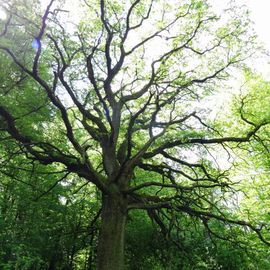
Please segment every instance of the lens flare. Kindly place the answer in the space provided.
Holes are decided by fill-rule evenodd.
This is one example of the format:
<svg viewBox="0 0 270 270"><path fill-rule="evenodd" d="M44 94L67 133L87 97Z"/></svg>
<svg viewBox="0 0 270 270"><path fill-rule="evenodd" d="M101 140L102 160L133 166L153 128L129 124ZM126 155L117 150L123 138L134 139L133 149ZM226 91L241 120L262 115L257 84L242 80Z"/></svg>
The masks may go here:
<svg viewBox="0 0 270 270"><path fill-rule="evenodd" d="M32 43L32 48L36 50L37 50L41 47L41 43L39 39L35 38Z"/></svg>

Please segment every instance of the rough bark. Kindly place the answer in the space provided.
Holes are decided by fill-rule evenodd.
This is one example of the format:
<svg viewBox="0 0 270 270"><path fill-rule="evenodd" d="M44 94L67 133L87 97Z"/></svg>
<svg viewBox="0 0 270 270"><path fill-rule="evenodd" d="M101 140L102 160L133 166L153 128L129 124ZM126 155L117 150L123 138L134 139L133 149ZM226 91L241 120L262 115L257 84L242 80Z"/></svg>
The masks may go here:
<svg viewBox="0 0 270 270"><path fill-rule="evenodd" d="M99 236L99 240L97 260L97 270L122 270L124 266L124 242L125 228L127 212L127 207L126 202L122 195L117 192L113 192L113 194L103 196L103 204L101 218L101 227Z"/></svg>

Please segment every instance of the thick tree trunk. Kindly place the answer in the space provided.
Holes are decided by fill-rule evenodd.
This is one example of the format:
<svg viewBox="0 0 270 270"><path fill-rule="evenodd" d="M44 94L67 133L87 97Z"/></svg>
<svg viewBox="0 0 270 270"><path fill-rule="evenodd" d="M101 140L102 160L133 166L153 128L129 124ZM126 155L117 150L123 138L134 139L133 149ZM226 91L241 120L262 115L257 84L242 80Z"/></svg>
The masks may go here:
<svg viewBox="0 0 270 270"><path fill-rule="evenodd" d="M97 260L97 270L122 270L124 266L124 239L127 210L126 203L122 196L118 192L110 195L103 195L103 202L101 218L101 227L99 237L98 249Z"/></svg>

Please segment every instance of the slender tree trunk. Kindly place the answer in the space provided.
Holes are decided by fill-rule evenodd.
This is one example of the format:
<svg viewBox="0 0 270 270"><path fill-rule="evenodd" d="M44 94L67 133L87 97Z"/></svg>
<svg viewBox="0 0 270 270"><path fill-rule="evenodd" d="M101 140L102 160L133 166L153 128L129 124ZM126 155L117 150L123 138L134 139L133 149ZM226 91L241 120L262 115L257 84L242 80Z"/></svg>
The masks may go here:
<svg viewBox="0 0 270 270"><path fill-rule="evenodd" d="M99 237L98 247L97 262L97 270L122 270L124 266L124 239L127 210L126 203L123 197L118 193L103 196L103 202L101 218L101 227Z"/></svg>

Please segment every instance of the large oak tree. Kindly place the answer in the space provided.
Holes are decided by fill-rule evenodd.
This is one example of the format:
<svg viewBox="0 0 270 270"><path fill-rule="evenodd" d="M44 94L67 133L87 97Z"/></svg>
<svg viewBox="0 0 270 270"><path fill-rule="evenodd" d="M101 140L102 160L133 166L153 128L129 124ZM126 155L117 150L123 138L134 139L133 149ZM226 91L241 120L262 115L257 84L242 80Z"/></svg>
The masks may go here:
<svg viewBox="0 0 270 270"><path fill-rule="evenodd" d="M7 15L7 19L1 21L0 36L1 63L0 122L2 140L15 142L17 151L25 155L26 159L46 165L55 164L68 174L75 174L97 188L102 197L101 226L99 236L97 269L123 269L124 254L124 236L128 213L134 209L146 211L150 218L159 225L162 232L168 239L173 230L179 230L178 219L187 215L201 222L213 236L231 240L229 235L221 235L211 227L212 220L227 224L228 230L240 226L245 227L257 234L261 240L267 243L261 233L263 228L242 220L238 220L225 204L235 183L228 177L228 171L216 165L221 159L214 160L213 155L218 151L223 155L230 154L230 148L240 147L248 142L270 122L268 118L255 123L241 114L245 129L228 134L225 128L216 124L210 116L210 111L202 108L209 106L208 96L224 88L234 72L244 67L245 59L254 53L254 36L249 30L249 21L244 9L231 6L223 16L216 15L207 1L194 0L173 2L148 0L120 1L87 1L72 3L80 6L81 21L72 23L66 19L68 13L58 1L51 0L42 15L37 3L29 1L4 1L1 7Z"/></svg>

